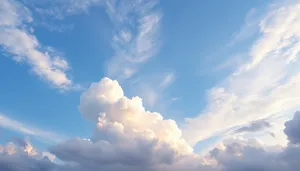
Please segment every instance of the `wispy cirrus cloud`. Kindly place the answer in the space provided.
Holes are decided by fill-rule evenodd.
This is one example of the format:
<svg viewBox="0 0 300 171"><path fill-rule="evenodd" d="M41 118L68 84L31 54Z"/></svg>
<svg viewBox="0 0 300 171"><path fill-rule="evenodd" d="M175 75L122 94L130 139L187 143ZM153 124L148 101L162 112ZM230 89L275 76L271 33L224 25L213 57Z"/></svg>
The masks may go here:
<svg viewBox="0 0 300 171"><path fill-rule="evenodd" d="M132 83L131 86L135 93L136 93L141 97L142 97L145 103L148 107L153 108L160 109L169 107L166 105L170 104L170 101L175 101L179 99L175 97L172 98L168 93L168 88L175 82L176 78L176 74L172 71L169 71L164 73L145 75L140 75L135 77L139 77L137 83Z"/></svg>
<svg viewBox="0 0 300 171"><path fill-rule="evenodd" d="M172 84L175 79L175 74L172 72L167 73L165 74L163 79L160 85L162 88L166 88L167 87L171 84Z"/></svg>
<svg viewBox="0 0 300 171"><path fill-rule="evenodd" d="M50 131L48 131L31 126L27 124L21 123L21 122L8 117L1 113L0 114L0 127L8 129L25 135L31 136L37 139L47 143L58 143L63 141L67 138L63 136Z"/></svg>
<svg viewBox="0 0 300 171"><path fill-rule="evenodd" d="M157 9L157 5L158 1L144 1L146 0L138 1L117 1L111 0L105 2L106 10L108 14L115 26L114 34L112 40L112 46L116 53L108 63L108 75L112 77L121 79L125 79L129 78L135 74L139 68L139 67L156 54L159 48L159 44L158 41L160 21L163 14Z"/></svg>
<svg viewBox="0 0 300 171"><path fill-rule="evenodd" d="M227 45L229 47L236 45L236 44L248 39L254 36L259 30L259 25L256 23L259 23L259 20L263 12L259 12L261 11L255 8L251 8L248 12L247 15L244 20L244 23L240 29L234 35L232 39Z"/></svg>
<svg viewBox="0 0 300 171"><path fill-rule="evenodd" d="M61 20L65 19L65 17L82 13L86 13L88 12L90 7L102 5L105 1L106 0L54 0L45 0L41 1L37 0L22 0L25 4L34 8L35 12L36 12L43 17L52 18L56 19L57 20Z"/></svg>
<svg viewBox="0 0 300 171"><path fill-rule="evenodd" d="M241 126L260 119L281 117L286 114L286 111L295 110L299 107L300 101L300 81L299 56L300 50L299 46L300 36L300 9L299 0L294 0L269 6L268 10L263 17L259 19L258 25L260 32L259 36L255 42L249 47L249 51L245 58L244 62L238 65L235 71L231 74L219 85L208 91L208 104L204 110L195 118L187 118L185 128L183 132L186 139L193 144L211 137L219 135L238 126Z"/></svg>
<svg viewBox="0 0 300 171"><path fill-rule="evenodd" d="M23 5L23 4L13 0L0 0L1 5L0 8L0 46L3 52L7 54L14 60L18 62L23 62L28 64L33 72L42 79L50 83L54 87L64 90L71 88L73 83L71 79L67 76L67 71L70 67L67 61L61 57L54 54L53 51L49 51L47 47L42 45L37 39L30 25L33 19L30 10Z"/></svg>

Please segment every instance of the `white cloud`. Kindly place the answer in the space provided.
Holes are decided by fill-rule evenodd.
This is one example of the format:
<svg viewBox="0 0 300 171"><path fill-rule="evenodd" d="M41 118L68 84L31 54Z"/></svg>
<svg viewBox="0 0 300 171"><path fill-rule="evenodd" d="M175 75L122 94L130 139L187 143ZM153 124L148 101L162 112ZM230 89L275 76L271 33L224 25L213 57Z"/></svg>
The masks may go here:
<svg viewBox="0 0 300 171"><path fill-rule="evenodd" d="M250 38L258 31L259 27L257 24L259 21L260 15L258 11L258 9L252 8L248 11L246 18L245 16L245 18L243 26L240 29L234 36L232 39L228 44L228 46L233 46L249 38Z"/></svg>
<svg viewBox="0 0 300 171"><path fill-rule="evenodd" d="M143 98L145 104L146 104L150 107L154 107L158 102L158 101L163 99L161 99L163 95L163 94L160 93L158 88L155 88L150 85L146 84L140 83L139 88L137 90L138 93L141 98Z"/></svg>
<svg viewBox="0 0 300 171"><path fill-rule="evenodd" d="M108 75L115 78L121 79L125 79L129 78L134 75L139 68L141 64L145 63L148 59L152 57L157 53L158 49L158 35L160 22L162 14L156 9L157 1L144 1L146 0L139 1L133 0L135 1L106 1L106 9L109 16L113 22L115 26L114 35L112 41L112 46L115 50L115 54L112 58L108 63Z"/></svg>
<svg viewBox="0 0 300 171"><path fill-rule="evenodd" d="M165 88L169 86L175 79L175 74L173 73L169 73L165 74L164 78L160 85L162 88Z"/></svg>
<svg viewBox="0 0 300 171"><path fill-rule="evenodd" d="M248 139L237 137L233 137L222 142L206 156L202 157L195 154L191 151L189 146L182 139L180 130L177 126L175 121L169 120L164 120L159 113L151 112L145 110L142 105L141 99L135 97L128 99L124 94L118 82L105 78L98 83L94 83L87 91L82 94L79 109L86 118L96 123L96 129L91 140L89 139L74 138L50 148L51 156L53 154L65 163L60 165L51 162L49 157L45 159L40 159L47 153L41 153L34 149L28 141L16 141L18 145L10 142L5 146L0 146L1 151L0 156L0 169L10 168L11 171L29 170L34 167L37 171L41 170L58 171L69 171L98 170L113 171L117 170L134 171L142 170L153 171L195 171L199 170L208 171L221 171L228 170L243 171L241 170L290 171L300 169L298 162L300 156L298 142L291 141L287 147L279 146L266 146L263 142L256 138ZM298 114L296 113L294 119L285 123L289 136L296 137L300 127L292 125L298 121ZM184 145L179 147L177 143ZM267 160L272 162L263 162Z"/></svg>
<svg viewBox="0 0 300 171"><path fill-rule="evenodd" d="M144 136L148 139L156 139L159 141L168 143L171 147L182 153L190 153L192 149L191 149L181 137L181 132L174 120L164 120L160 114L155 112L146 111L143 106L142 99L138 97L129 98L125 97L122 89L117 81L104 78L99 83L95 83L81 96L79 108L84 117L97 123L97 130L94 139L98 140L99 137L104 138L103 136L114 136L118 138L130 138ZM106 135L111 133L116 135Z"/></svg>
<svg viewBox="0 0 300 171"><path fill-rule="evenodd" d="M3 51L9 53L12 58L18 62L25 62L31 66L32 71L42 79L45 80L55 87L64 90L68 89L72 86L72 82L67 76L66 72L69 67L67 62L59 57L52 56L51 52L44 51L45 47L41 45L35 36L30 32L31 28L27 25L32 21L32 17L29 10L20 3L15 1L1 0L0 15L0 46L2 47Z"/></svg>
<svg viewBox="0 0 300 171"><path fill-rule="evenodd" d="M66 18L65 17L82 13L88 13L90 7L103 5L102 4L107 0L62 0L64 1L58 0L45 0L41 2L42 1L34 0L28 0L30 1L25 1L26 4L34 7L36 12L40 15L40 16L58 20L62 20ZM51 30L54 27L47 24L46 28L47 27L50 27Z"/></svg>
<svg viewBox="0 0 300 171"><path fill-rule="evenodd" d="M173 84L176 78L175 73L171 71L167 71L169 72L160 73L156 73L144 74L136 75L134 79L132 79L125 83L129 84L130 85L125 87L127 88L128 87L136 94L143 99L143 101L147 107L150 107L150 109L160 110L165 110L170 102L171 98L169 97L168 86L169 88L171 84Z"/></svg>
<svg viewBox="0 0 300 171"><path fill-rule="evenodd" d="M39 140L44 141L48 143L56 143L61 142L66 138L62 136L52 132L36 128L32 126L27 125L20 122L12 119L0 113L0 126L4 128L18 132L22 134L28 135L36 138Z"/></svg>
<svg viewBox="0 0 300 171"><path fill-rule="evenodd" d="M286 111L294 110L298 108L300 103L299 93L300 81L299 55L300 27L300 6L299 1L291 1L288 3L271 6L265 17L261 20L260 25L261 34L250 48L249 57L245 62L238 67L237 71L230 75L218 86L210 90L208 94L208 104L204 110L195 118L187 118L184 127L183 134L189 143L194 144L200 141L220 134L239 126L241 126L257 120L272 117L285 115Z"/></svg>
<svg viewBox="0 0 300 171"><path fill-rule="evenodd" d="M180 99L179 97L175 97L171 98L172 101L176 101Z"/></svg>

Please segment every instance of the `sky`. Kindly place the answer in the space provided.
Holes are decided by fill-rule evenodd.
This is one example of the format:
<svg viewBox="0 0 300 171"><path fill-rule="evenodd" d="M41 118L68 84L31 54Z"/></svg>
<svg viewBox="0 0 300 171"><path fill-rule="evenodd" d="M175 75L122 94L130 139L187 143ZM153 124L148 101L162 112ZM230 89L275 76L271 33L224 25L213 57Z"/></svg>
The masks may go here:
<svg viewBox="0 0 300 171"><path fill-rule="evenodd" d="M15 171L102 170L106 171L127 170L133 171L142 169L152 171L171 170L206 171L277 170L290 171L300 167L296 161L300 158L300 103L300 0L264 0L241 1L235 0L222 1L137 0L0 0L0 170ZM271 157L274 163L262 163Z"/></svg>

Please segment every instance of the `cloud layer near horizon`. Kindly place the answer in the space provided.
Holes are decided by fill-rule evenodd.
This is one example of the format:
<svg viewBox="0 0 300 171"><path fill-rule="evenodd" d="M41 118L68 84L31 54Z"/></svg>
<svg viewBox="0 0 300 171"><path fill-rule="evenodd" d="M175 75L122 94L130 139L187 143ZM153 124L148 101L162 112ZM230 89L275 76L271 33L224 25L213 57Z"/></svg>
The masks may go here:
<svg viewBox="0 0 300 171"><path fill-rule="evenodd" d="M126 170L131 171L135 170L164 171L162 170L183 171L183 170L192 171L200 170L207 171L240 171L244 170L285 171L300 169L300 165L296 162L300 157L300 148L298 139L296 138L299 132L299 113L296 112L294 119L287 122L285 131L290 141L288 147L278 146L267 146L257 139L232 138L224 141L215 148L206 156L200 156L194 153L191 148L182 137L181 132L175 121L170 120L166 120L158 113L147 111L143 107L141 99L137 97L127 98L118 82L104 77L100 82L92 84L90 88L82 94L80 101L79 109L85 118L95 123L95 129L94 134L90 139L76 138L67 140L66 142L60 143L50 148L50 152L66 164L58 165L50 161L51 156L50 153L42 153L32 147L29 142L16 139L5 146L0 146L0 168L9 171L34 170L38 171L43 170L56 171L65 170L98 170L109 171ZM274 162L263 162L270 159Z"/></svg>

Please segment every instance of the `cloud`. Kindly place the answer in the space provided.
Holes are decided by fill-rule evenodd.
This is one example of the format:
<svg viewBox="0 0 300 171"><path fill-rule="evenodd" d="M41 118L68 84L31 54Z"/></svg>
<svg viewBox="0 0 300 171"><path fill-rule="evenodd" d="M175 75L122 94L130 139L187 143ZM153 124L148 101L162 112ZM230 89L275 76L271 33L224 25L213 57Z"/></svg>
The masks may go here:
<svg viewBox="0 0 300 171"><path fill-rule="evenodd" d="M143 102L149 106L149 107L153 107L157 104L159 100L163 100L161 99L163 95L160 91L162 89L157 88L154 88L150 83L150 85L146 83L140 83L137 89L136 89L140 97L143 98Z"/></svg>
<svg viewBox="0 0 300 171"><path fill-rule="evenodd" d="M66 138L64 137L56 134L52 132L43 130L27 125L24 124L18 121L12 119L0 113L0 126L4 128L12 130L26 135L32 136L43 141L50 143L56 143L61 142ZM19 143L20 145L20 140Z"/></svg>
<svg viewBox="0 0 300 171"><path fill-rule="evenodd" d="M28 156L22 156L22 158L18 157L20 156L10 155L0 155L0 167L2 170L9 171L54 171L55 164L50 162L46 160L39 160L32 158Z"/></svg>
<svg viewBox="0 0 300 171"><path fill-rule="evenodd" d="M174 97L170 99L173 101L177 101L181 98L177 97Z"/></svg>
<svg viewBox="0 0 300 171"><path fill-rule="evenodd" d="M290 144L286 147L282 146L266 146L263 142L258 139L254 138L250 139L236 138L233 138L226 140L213 150L210 153L211 157L216 161L222 170L238 171L247 170L252 171L256 170L273 171L286 171L299 170L300 166L298 162L296 162L300 157L300 147ZM299 128L291 128L294 132L299 132ZM296 112L295 116L298 114ZM291 122L287 121L286 123ZM271 162L264 162L269 161Z"/></svg>
<svg viewBox="0 0 300 171"><path fill-rule="evenodd" d="M87 91L82 94L80 101L79 109L85 118L95 123L96 127L93 135L91 139L73 138L58 144L50 148L50 152L64 163L59 165L50 161L50 157L43 157L49 152L40 152L32 147L29 141L17 139L17 145L12 142L7 143L5 146L0 146L0 169L9 171L34 170L39 171L43 170L56 171L80 171L89 170L94 171L98 170L111 171L119 170L132 171L144 170L151 171L195 171L199 170L208 171L225 171L230 170L235 171L250 170L279 171L286 171L299 170L300 147L298 145L291 143L286 146L266 146L263 142L258 139L245 139L237 137L233 137L224 141L216 146L207 156L200 156L194 153L191 148L184 140L181 136L181 131L177 126L175 121L169 120L164 120L159 113L147 111L143 108L141 99L134 97L131 100L125 97L121 87L118 82L104 77L100 82L93 84ZM296 112L293 120L285 123L290 132L300 132L299 127L290 126L294 121L297 122L298 113ZM287 134L289 139L295 135ZM92 106L102 106L94 108Z"/></svg>
<svg viewBox="0 0 300 171"><path fill-rule="evenodd" d="M246 126L244 126L234 131L237 133L253 132L256 132L261 131L267 128L270 128L271 126L271 125L268 121L264 120L258 120L260 121L255 121Z"/></svg>
<svg viewBox="0 0 300 171"><path fill-rule="evenodd" d="M193 145L202 140L222 134L236 128L238 126L247 124L254 121L269 118L274 118L284 116L288 111L295 110L299 107L300 102L299 93L300 82L299 67L300 64L298 59L300 50L299 48L300 32L299 22L300 20L300 7L298 1L290 1L288 3L273 4L259 22L260 34L256 41L249 48L248 58L231 74L215 87L208 91L208 104L196 118L187 118L183 131L183 135L188 142Z"/></svg>
<svg viewBox="0 0 300 171"><path fill-rule="evenodd" d="M147 111L143 106L142 100L138 97L134 97L130 99L125 96L121 87L117 81L107 78L103 78L100 82L92 84L90 88L81 95L79 109L83 116L96 124L96 128L91 139L84 139L76 138L60 144L50 149L50 151L63 161L78 163L85 168L94 169L112 170L116 169L133 170L138 170L142 169L149 170L161 170L164 168L168 169L174 163L178 164L189 158L194 159L192 149L181 136L181 132L174 120L165 120L159 113Z"/></svg>
<svg viewBox="0 0 300 171"><path fill-rule="evenodd" d="M57 171L79 171L88 170L95 171L101 169L105 171L113 171L122 169L126 171L139 170L141 169L149 171L195 171L199 170L208 171L242 171L246 170L285 171L299 170L300 166L298 160L300 157L300 147L294 144L290 144L286 147L282 146L267 146L261 141L255 138L249 139L245 139L237 137L233 137L225 140L211 151L207 156L201 157L195 154L180 155L174 152L167 143L160 147L157 147L159 141L152 141L155 139L144 139L140 136L141 139L135 139L119 140L114 142L103 140L94 141L87 139L74 138L50 148L50 151L62 160L65 164L59 165L52 162L47 158L42 158L39 152L34 155L28 155L25 148L21 146L17 146L10 142L4 147L0 153L0 169L4 170L15 171L27 170L30 171L34 170L38 171L42 170ZM292 127L293 132L300 132L299 127ZM115 132L108 132L114 135Z"/></svg>
<svg viewBox="0 0 300 171"><path fill-rule="evenodd" d="M48 152L40 152L33 147L29 141L15 138L4 146L0 146L0 170L17 171L74 171L95 170L112 171L120 170L129 171L141 170L150 171L195 171L199 170L208 171L240 171L244 170L285 171L300 170L299 160L300 156L300 149L298 144L299 120L299 113L295 114L294 118L285 124L285 132L291 142L286 146L267 146L257 138L249 139L235 137L223 141L207 156L200 156L194 153L192 148L186 140L192 144L210 137L235 130L238 126L250 124L237 129L243 132L256 131L269 126L264 119L272 119L285 116L288 110L292 110L299 105L299 93L300 81L297 44L299 37L299 21L299 3L292 3L280 8L275 7L270 9L260 26L262 34L250 49L249 60L239 66L236 72L231 75L220 85L209 91L208 95L209 99L207 108L196 118L188 119L183 131L178 126L174 120L166 119L159 113L146 110L140 97L127 98L122 88L116 80L105 78L98 82L91 85L81 96L78 108L84 118L91 121L95 126L93 134L89 139L79 138L73 138L58 144L50 148L50 152L63 161L62 165L51 162ZM0 125L6 128L43 138L45 136L57 140L51 133L27 126L4 116L0 114ZM115 16L115 22L123 24L125 14L132 12L131 8L122 8L120 17L114 7L109 12ZM123 42L131 42L135 36L129 31L119 32ZM53 65L60 69L70 68L64 61L55 61L53 57ZM132 63L144 63L144 58L132 60L128 59ZM281 41L270 41L275 37ZM144 14L143 7L139 13ZM4 23L12 23L3 19ZM130 72L133 66L129 65ZM258 44L262 49L257 49Z"/></svg>
<svg viewBox="0 0 300 171"><path fill-rule="evenodd" d="M258 25L260 17L261 17L258 11L259 10L255 8L251 8L248 12L246 17L245 18L243 26L240 29L237 33L235 33L232 39L228 44L228 46L233 46L247 39L252 37L253 35L259 31L259 27Z"/></svg>
<svg viewBox="0 0 300 171"><path fill-rule="evenodd" d="M173 73L169 73L165 74L164 78L160 85L162 88L165 88L169 86L175 79L175 74Z"/></svg>
<svg viewBox="0 0 300 171"><path fill-rule="evenodd" d="M49 18L47 19L61 20L65 19L65 17L82 13L88 13L90 7L103 5L102 4L106 1L104 0L62 0L64 1L58 0L46 0L42 1L36 0L25 0L24 3L29 6L31 6L40 17Z"/></svg>
<svg viewBox="0 0 300 171"><path fill-rule="evenodd" d="M93 143L88 140L78 139L72 139L58 146L52 147L50 151L62 160L70 162L75 162L85 166L97 168L104 167L110 167L120 165L131 168L144 168L146 169L153 166L161 164L169 164L173 162L175 156L175 152L166 144L162 145L157 144L157 142L153 141L145 140L141 139L137 140L125 141L117 143L112 144L104 140ZM78 149L75 156L74 149Z"/></svg>
<svg viewBox="0 0 300 171"><path fill-rule="evenodd" d="M299 133L300 127L300 112L296 112L293 119L289 121L288 120L285 124L285 127L284 131L286 135L287 135L290 142L294 144L296 144L300 143L300 131Z"/></svg>
<svg viewBox="0 0 300 171"><path fill-rule="evenodd" d="M124 94L122 88L116 80L112 80L108 78L104 78L99 82L94 84L81 95L79 109L83 117L95 123L96 127L91 139L74 138L50 148L50 152L63 161L77 164L75 168L80 168L83 170L98 170L100 169L109 171L118 170L147 170L151 171L168 170L176 170L180 171L189 169L196 170L203 168L210 168L214 166L206 166L201 158L193 153L193 149L189 146L181 136L181 131L174 120L164 119L161 114L145 110L141 98L137 97L127 98Z"/></svg>
<svg viewBox="0 0 300 171"><path fill-rule="evenodd" d="M12 1L6 0L0 0L1 5L0 10L0 45L3 51L9 54L12 58L14 60L18 62L24 62L28 64L33 72L42 79L48 82L53 86L60 89L64 90L68 89L72 86L72 82L67 76L66 72L69 68L67 61L60 57L55 55L50 51L45 50L47 48L41 44L33 34L30 25L33 19L29 10L29 9L24 6L20 3L13 0Z"/></svg>
<svg viewBox="0 0 300 171"><path fill-rule="evenodd" d="M49 155L44 155L34 148L28 140L23 140L19 138L14 138L16 139L14 140L18 139L19 143L21 141L26 142L25 146L22 146L25 144L14 144L13 142L9 142L4 146L0 145L3 149L4 150L0 150L0 170L11 171L41 171L43 170L48 171L52 171L56 167L54 163L50 162L54 160L50 160L47 156ZM52 159L54 159L52 154Z"/></svg>
<svg viewBox="0 0 300 171"><path fill-rule="evenodd" d="M106 1L106 10L108 14L115 26L114 34L112 40L112 46L115 52L115 54L112 58L108 63L108 75L111 77L121 79L126 79L132 77L137 71L142 64L143 64L156 54L158 50L158 43L159 27L162 14L157 8L158 1L144 1L146 0L139 1L133 0L135 1Z"/></svg>
<svg viewBox="0 0 300 171"><path fill-rule="evenodd" d="M46 152L41 152L39 151L34 147L33 146L29 140L30 139L23 139L19 137L14 137L13 136L12 141L9 142L4 146L1 145L2 149L0 153L0 155L7 155L22 156L26 156L31 157L37 159L41 159L49 156L51 162L55 158L52 153Z"/></svg>
<svg viewBox="0 0 300 171"><path fill-rule="evenodd" d="M93 83L87 91L83 93L80 99L80 104L78 108L85 118L97 123L97 127L94 139L99 139L99 135L102 139L104 134L107 132L117 134L111 139L118 138L122 138L139 136L141 134L147 138L166 142L171 145L171 147L180 151L183 153L189 153L192 149L181 137L181 132L174 120L164 120L160 114L155 112L146 111L142 103L142 99L138 97L134 97L130 99L125 96L121 87L117 81L108 78L104 78L98 83Z"/></svg>
<svg viewBox="0 0 300 171"><path fill-rule="evenodd" d="M127 82L125 82L125 84L129 82L130 86L126 85L126 89L128 86L135 93L140 97L142 98L145 105L145 106L151 108L149 109L161 110L165 110L172 99L173 98L169 96L168 88L175 82L176 78L175 72L169 71L168 72L160 73L142 74L138 75L133 79L132 79Z"/></svg>

